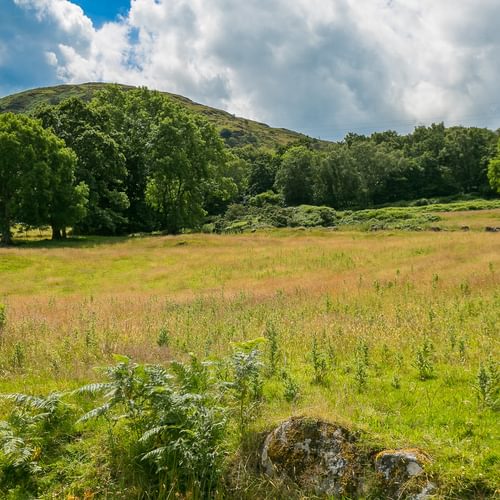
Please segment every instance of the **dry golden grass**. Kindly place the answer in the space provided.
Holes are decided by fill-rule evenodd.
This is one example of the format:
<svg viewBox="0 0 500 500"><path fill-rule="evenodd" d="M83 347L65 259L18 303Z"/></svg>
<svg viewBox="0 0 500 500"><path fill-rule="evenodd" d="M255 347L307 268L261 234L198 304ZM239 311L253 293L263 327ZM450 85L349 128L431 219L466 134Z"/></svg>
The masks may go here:
<svg viewBox="0 0 500 500"><path fill-rule="evenodd" d="M26 363L32 373L87 377L92 366L116 352L126 353L141 361L159 361L167 355L167 350L156 345L157 332L165 323L178 341L174 351L192 350L205 354L227 353L229 341L260 335L269 317L284 314L275 320L284 324L301 309L309 309L304 324L298 325L298 352L304 340L301 330L322 331L327 327L323 316L316 316L310 309L327 299L348 308L371 308L377 302L378 314L391 314L402 293L409 295L401 307L408 308L426 298L449 302L461 285L478 294L490 297L498 287L500 272L500 234L475 232L415 233L377 233L310 231L283 231L239 236L195 235L133 239L88 247L0 249L0 296L8 309L8 323L4 337L7 351L20 341L25 347ZM248 317L231 338L221 340L212 329L225 329L246 311ZM292 335L287 341L289 351L294 352L295 340ZM431 288L437 278L439 296ZM340 323L352 322L348 314ZM208 337L210 348L203 345ZM386 290L381 297L377 290Z"/></svg>

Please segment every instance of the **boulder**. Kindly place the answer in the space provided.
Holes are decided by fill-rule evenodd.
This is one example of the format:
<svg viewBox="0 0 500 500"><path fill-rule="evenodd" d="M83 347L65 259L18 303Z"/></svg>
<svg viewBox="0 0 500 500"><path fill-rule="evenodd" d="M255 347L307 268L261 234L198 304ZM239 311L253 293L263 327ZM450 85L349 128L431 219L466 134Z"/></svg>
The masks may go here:
<svg viewBox="0 0 500 500"><path fill-rule="evenodd" d="M301 489L320 495L339 496L348 494L356 491L360 477L360 467L359 455L355 446L355 437L346 429L340 426L320 420L311 418L292 418L282 423L268 435L264 443L261 455L261 465L267 475L293 480Z"/></svg>
<svg viewBox="0 0 500 500"><path fill-rule="evenodd" d="M392 493L397 498L411 498L420 500L427 498L429 494L433 491L434 485L427 480L425 474L425 466L431 462L430 457L422 450L415 448L404 449L385 450L378 453L375 458L375 470L381 477L386 489L387 493Z"/></svg>

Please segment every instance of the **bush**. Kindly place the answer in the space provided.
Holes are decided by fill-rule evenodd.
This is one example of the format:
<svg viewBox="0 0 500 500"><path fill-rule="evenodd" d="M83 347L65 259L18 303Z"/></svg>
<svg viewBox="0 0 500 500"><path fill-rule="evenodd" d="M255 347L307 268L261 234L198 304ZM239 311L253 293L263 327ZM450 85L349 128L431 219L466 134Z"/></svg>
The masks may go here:
<svg viewBox="0 0 500 500"><path fill-rule="evenodd" d="M303 226L304 227L326 227L334 225L337 219L336 211L330 207L320 206L301 205L288 210L291 210L290 225L293 227Z"/></svg>
<svg viewBox="0 0 500 500"><path fill-rule="evenodd" d="M252 206L263 208L266 205L270 205L283 206L284 202L284 198L281 194L275 193L272 191L267 191L256 195L250 198L249 203Z"/></svg>

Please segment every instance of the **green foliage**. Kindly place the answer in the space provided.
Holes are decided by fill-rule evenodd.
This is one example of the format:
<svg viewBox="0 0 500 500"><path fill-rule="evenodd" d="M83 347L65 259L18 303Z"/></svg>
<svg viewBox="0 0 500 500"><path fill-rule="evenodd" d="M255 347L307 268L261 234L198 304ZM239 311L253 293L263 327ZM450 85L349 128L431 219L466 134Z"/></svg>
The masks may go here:
<svg viewBox="0 0 500 500"><path fill-rule="evenodd" d="M298 146L288 149L282 156L280 166L276 174L275 187L282 193L286 203L290 205L310 204L313 200L313 176L315 157L311 151L302 146Z"/></svg>
<svg viewBox="0 0 500 500"><path fill-rule="evenodd" d="M11 227L14 222L30 226L36 226L73 223L83 215L88 192L83 184L76 188L74 175L76 160L74 153L65 147L64 143L48 130L43 129L39 122L28 117L8 113L0 115L0 189L0 223L1 241L7 244L11 243Z"/></svg>
<svg viewBox="0 0 500 500"><path fill-rule="evenodd" d="M328 363L328 359L326 354L318 343L316 335L313 339L310 357L314 375L313 379L313 383L318 384L325 384L329 370Z"/></svg>
<svg viewBox="0 0 500 500"><path fill-rule="evenodd" d="M150 140L153 146L149 154L150 163L149 174L146 190L146 202L160 214L163 226L171 233L177 233L184 228L200 227L205 214L203 207L204 193L203 184L209 179L212 172L211 165L215 168L224 162L222 146L215 135L213 129L199 120L191 117L172 107L166 116L153 128Z"/></svg>
<svg viewBox="0 0 500 500"><path fill-rule="evenodd" d="M217 210L236 195L238 189L233 179L242 177L238 172L240 166L234 162L226 168L226 156L221 142L214 128L201 117L190 113L186 109L159 93L137 88L124 93L119 87L108 87L96 95L91 105L101 115L109 117L108 129L118 143L125 159L125 166L128 173L126 181L126 194L131 203L128 212L128 228L133 231L141 230L164 229L171 233L179 233L183 228L200 228L206 214L205 207Z"/></svg>
<svg viewBox="0 0 500 500"><path fill-rule="evenodd" d="M488 167L488 179L492 189L500 193L500 138L497 147L497 155L490 159Z"/></svg>
<svg viewBox="0 0 500 500"><path fill-rule="evenodd" d="M116 432L116 425L134 439L118 443L116 435L112 440L112 453L118 452L118 447L125 445L131 447L128 451L134 461L142 465L137 472L142 474L141 482L147 484L151 495L164 496L168 491L189 492L193 495L207 495L217 487L224 457L223 441L226 422L223 409L217 405L213 395L209 390L209 374L206 366L193 356L188 366L178 362L171 365L174 376L160 366L137 365L124 357L117 357L118 363L106 370L108 382L85 386L78 390L79 394L86 393L96 396L101 393L105 395L99 405L82 416L78 422L83 422L103 416L112 425L111 432Z"/></svg>
<svg viewBox="0 0 500 500"><path fill-rule="evenodd" d="M434 348L429 338L425 338L423 343L416 351L415 356L415 360L414 364L418 371L419 379L423 381L433 378L434 374L434 366L432 358Z"/></svg>
<svg viewBox="0 0 500 500"><path fill-rule="evenodd" d="M369 354L369 348L367 344L364 340L360 340L357 345L355 352L354 375L355 381L359 392L363 391L367 384L368 378Z"/></svg>
<svg viewBox="0 0 500 500"><path fill-rule="evenodd" d="M23 368L26 355L25 354L25 349L24 345L20 342L16 342L14 346L14 347L11 359L11 364L14 369L21 369Z"/></svg>
<svg viewBox="0 0 500 500"><path fill-rule="evenodd" d="M268 371L270 376L273 376L276 372L280 356L279 344L278 339L278 333L276 328L274 324L271 323L266 326L265 336L267 340L268 350Z"/></svg>
<svg viewBox="0 0 500 500"><path fill-rule="evenodd" d="M476 381L474 388L476 392L479 404L484 407L488 407L494 410L498 409L499 405L498 395L500 390L500 376L497 364L491 358L487 366L481 365L477 374Z"/></svg>
<svg viewBox="0 0 500 500"><path fill-rule="evenodd" d="M160 328L160 330L157 339L157 345L160 347L168 346L169 344L170 338L168 329L165 325Z"/></svg>
<svg viewBox="0 0 500 500"><path fill-rule="evenodd" d="M254 196L249 199L249 205L261 208L267 205L276 205L281 206L285 203L282 195L269 190L258 194Z"/></svg>
<svg viewBox="0 0 500 500"><path fill-rule="evenodd" d="M293 403L297 402L300 396L300 389L298 383L292 378L288 372L284 371L283 370L282 375L281 374L284 386L284 390L283 395L285 400L290 403Z"/></svg>
<svg viewBox="0 0 500 500"><path fill-rule="evenodd" d="M2 396L3 400L12 404L13 409L7 421L0 422L0 493L4 494L12 488L17 487L26 494L35 493L44 475L50 471L50 463L60 452L70 436L74 431L72 424L73 414L72 408L64 402L62 393L52 393L45 397L38 397L22 394L10 394Z"/></svg>
<svg viewBox="0 0 500 500"><path fill-rule="evenodd" d="M6 324L7 322L7 309L5 305L6 304L0 303L0 333L2 329Z"/></svg>
<svg viewBox="0 0 500 500"><path fill-rule="evenodd" d="M270 148L291 143L305 136L289 130L272 128L265 124L234 116L224 111L199 104L179 95L161 92L162 97L166 97L190 112L201 115L219 130L220 135L228 146L234 148L243 147L248 144ZM111 87L116 87L125 92L132 91L132 86L101 83L85 83L83 84L69 84L51 87L35 89L0 98L0 112L7 112L30 113L42 104L56 104L72 97L88 102L98 93Z"/></svg>
<svg viewBox="0 0 500 500"><path fill-rule="evenodd" d="M230 360L230 364L232 371L232 381L226 383L226 387L229 391L233 402L237 418L239 432L242 437L245 432L251 420L258 416L262 398L262 390L263 384L262 371L263 365L261 361L261 353L259 346L261 339L256 339L253 341L237 345Z"/></svg>
<svg viewBox="0 0 500 500"><path fill-rule="evenodd" d="M105 114L79 99L71 97L55 106L43 106L34 111L34 115L41 120L45 127L49 127L76 153L77 159L76 178L78 183L85 183L88 187L88 201L87 212L75 227L78 232L89 234L115 234L123 232L127 223L126 211L129 206L129 201L125 188L127 173L124 156L120 150L120 145L113 137Z"/></svg>

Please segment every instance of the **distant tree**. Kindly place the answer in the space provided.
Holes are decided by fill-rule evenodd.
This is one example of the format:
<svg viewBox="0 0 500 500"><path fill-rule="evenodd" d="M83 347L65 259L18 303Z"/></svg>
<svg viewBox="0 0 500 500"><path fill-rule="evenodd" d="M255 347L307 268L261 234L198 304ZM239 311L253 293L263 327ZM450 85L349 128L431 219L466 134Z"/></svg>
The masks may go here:
<svg viewBox="0 0 500 500"><path fill-rule="evenodd" d="M231 151L225 151L225 161L221 163L217 162L217 168L213 169L210 177L205 183L204 208L208 215L218 215L224 213L229 204L241 201L247 189L247 185L248 165L246 161L237 157Z"/></svg>
<svg viewBox="0 0 500 500"><path fill-rule="evenodd" d="M445 144L445 140L446 130L443 123L438 123L428 127L422 126L416 127L413 133L407 136L404 152L406 156L413 165L411 176L409 180L413 187L414 197L446 196L455 192L454 186L450 184L451 178L446 168L440 161L440 156Z"/></svg>
<svg viewBox="0 0 500 500"><path fill-rule="evenodd" d="M237 157L245 161L248 165L247 169L246 190L248 195L252 196L273 189L277 169L279 165L279 159L273 151L265 148L256 148L248 145L244 147L232 150Z"/></svg>
<svg viewBox="0 0 500 500"><path fill-rule="evenodd" d="M314 198L317 205L326 205L337 209L341 209L360 205L364 199L363 179L359 171L355 160L351 152L347 146L343 144L339 144L329 148L322 156L315 170L314 181Z"/></svg>
<svg viewBox="0 0 500 500"><path fill-rule="evenodd" d="M497 145L497 152L496 156L491 159L489 163L488 170L488 179L493 190L494 190L500 193L500 139Z"/></svg>
<svg viewBox="0 0 500 500"><path fill-rule="evenodd" d="M74 181L74 171L76 163L76 156L70 149L66 148L63 141L41 126L40 122L26 116L0 113L0 227L2 244L12 243L11 227L14 222L29 226L52 225L55 239L61 235L61 231L66 225L74 223L84 212L86 188L83 184L75 188Z"/></svg>
<svg viewBox="0 0 500 500"><path fill-rule="evenodd" d="M487 174L489 160L494 154L496 142L496 136L493 132L486 129L471 127L451 127L446 130L445 143L440 155L440 162L446 169L446 173L450 176L449 183L454 185L456 192L461 193L480 192L485 195L489 190Z"/></svg>
<svg viewBox="0 0 500 500"><path fill-rule="evenodd" d="M313 202L313 186L314 166L316 161L317 155L303 146L297 146L286 151L281 158L281 164L276 176L275 187L283 194L286 204L291 205L309 204Z"/></svg>

